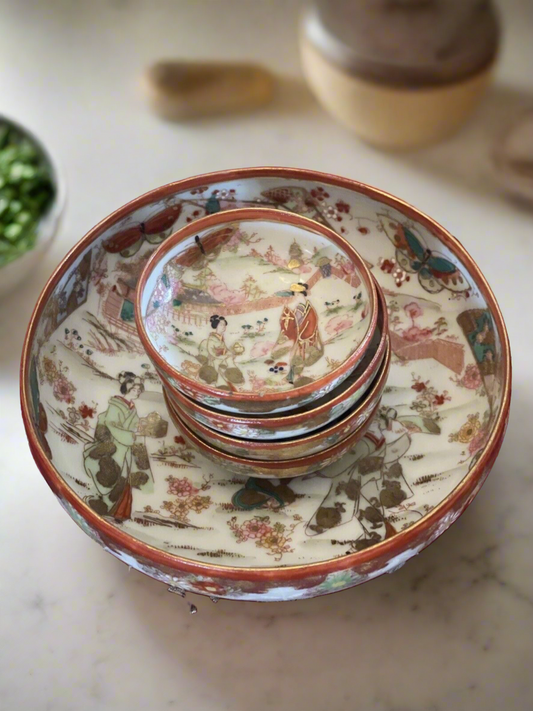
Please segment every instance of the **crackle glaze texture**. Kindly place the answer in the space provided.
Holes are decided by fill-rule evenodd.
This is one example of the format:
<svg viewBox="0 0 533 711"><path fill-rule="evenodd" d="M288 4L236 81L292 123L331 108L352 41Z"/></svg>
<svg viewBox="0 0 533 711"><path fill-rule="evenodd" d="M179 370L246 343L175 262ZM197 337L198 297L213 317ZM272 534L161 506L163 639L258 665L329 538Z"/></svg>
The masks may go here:
<svg viewBox="0 0 533 711"><path fill-rule="evenodd" d="M393 570L443 532L473 498L493 462L492 455L473 485L440 518L424 519L463 482L489 442L505 391L501 371L502 345L494 320L475 278L440 239L401 211L325 176L304 179L279 170L279 175L255 174L173 190L104 228L62 273L42 309L27 355L28 426L37 435L31 446L44 474L70 515L90 535L125 562L158 579L187 590L233 599L282 600L309 597L355 585L383 572ZM189 448L171 423L163 401L160 382L139 341L133 318L133 294L140 271L157 243L184 224L211 211L254 205L280 208L304 215L335 229L357 248L386 294L393 359L381 406L366 435L338 463L293 480L262 480L229 474ZM331 334L343 334L359 315L343 308L327 318ZM411 529L419 531L403 548L380 548ZM267 577L259 574L263 568L275 569ZM490 442L495 451L501 442Z"/></svg>

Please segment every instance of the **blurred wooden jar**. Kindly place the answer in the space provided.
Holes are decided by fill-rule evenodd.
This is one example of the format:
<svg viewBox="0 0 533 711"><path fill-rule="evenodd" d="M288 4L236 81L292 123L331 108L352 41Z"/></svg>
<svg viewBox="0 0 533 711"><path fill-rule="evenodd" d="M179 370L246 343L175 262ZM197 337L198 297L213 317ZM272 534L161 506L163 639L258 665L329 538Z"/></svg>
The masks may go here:
<svg viewBox="0 0 533 711"><path fill-rule="evenodd" d="M316 0L304 13L300 37L301 54L304 73L311 88L325 108L337 119L354 130L364 140L386 149L410 149L435 142L456 130L477 106L490 80L499 44L499 23L493 4L488 0Z"/></svg>

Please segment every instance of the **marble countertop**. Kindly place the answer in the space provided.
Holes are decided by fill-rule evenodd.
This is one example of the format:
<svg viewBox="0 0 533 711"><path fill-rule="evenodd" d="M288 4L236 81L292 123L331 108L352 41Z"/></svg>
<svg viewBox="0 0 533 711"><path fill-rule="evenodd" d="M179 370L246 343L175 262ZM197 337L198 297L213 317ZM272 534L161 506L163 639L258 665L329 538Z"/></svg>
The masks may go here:
<svg viewBox="0 0 533 711"><path fill-rule="evenodd" d="M329 119L308 93L300 80L296 42L297 1L194 0L54 2L1 0L0 109L35 128L62 161L69 188L69 206L60 235L38 271L2 305L0 320L0 436L3 490L0 499L0 708L38 711L180 709L247 711L251 708L284 710L439 711L527 711L533 707L533 488L530 402L533 398L532 337L528 307L533 294L533 213L512 204L497 193L487 158L495 137L518 105L533 103L533 6L523 0L506 0L503 12L507 33L496 86L475 119L454 139L431 150L405 156L383 154L366 147ZM195 599L199 614L191 616L184 600L105 553L77 528L59 507L34 464L26 444L18 404L18 364L24 332L34 302L53 266L89 228L119 205L153 187L189 175L222 168L263 164L295 165L347 175L391 191L435 217L457 235L476 258L495 291L508 324L514 360L514 393L508 435L490 478L469 510L445 535L398 572L341 594L303 602L258 604ZM257 59L282 76L276 103L254 114L181 126L161 122L149 112L138 89L138 74L149 61L173 56Z"/></svg>

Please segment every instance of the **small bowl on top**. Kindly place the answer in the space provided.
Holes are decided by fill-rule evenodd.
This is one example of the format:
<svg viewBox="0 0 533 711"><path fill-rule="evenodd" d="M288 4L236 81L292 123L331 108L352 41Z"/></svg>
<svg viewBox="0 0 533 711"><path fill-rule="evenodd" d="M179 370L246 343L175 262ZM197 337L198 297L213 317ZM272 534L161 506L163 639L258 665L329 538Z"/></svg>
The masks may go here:
<svg viewBox="0 0 533 711"><path fill-rule="evenodd" d="M307 475L321 470L337 461L352 449L355 445L364 435L378 411L380 404L379 400L364 422L347 436L321 451L300 457L282 460L257 459L247 458L226 453L206 442L188 427L173 408L165 390L163 393L169 414L174 424L178 429L188 445L215 464L221 467L226 471L236 475L260 478L290 478Z"/></svg>
<svg viewBox="0 0 533 711"><path fill-rule="evenodd" d="M168 400L174 421L178 420L178 424L183 424L193 433L205 443L220 452L244 459L263 460L284 462L310 456L322 452L347 439L366 424L380 401L386 384L389 371L391 356L390 343L387 335L386 340L386 355L378 373L364 397L338 419L308 435L275 441L237 438L219 433L198 422L190 412L184 408L173 405L169 395Z"/></svg>
<svg viewBox="0 0 533 711"><path fill-rule="evenodd" d="M251 440L285 440L310 434L340 418L358 402L362 399L374 381L386 356L388 347L388 317L386 301L381 289L377 286L378 304L378 322L374 336L361 361L347 378L337 387L325 396L305 406L277 415L242 415L219 411L201 404L184 395L180 390L171 388L162 372L158 372L171 402L178 411L183 410L198 423L214 431L232 437Z"/></svg>
<svg viewBox="0 0 533 711"><path fill-rule="evenodd" d="M330 393L346 379L363 358L375 332L379 318L376 285L364 261L349 242L324 225L304 217L276 209L246 208L210 215L184 226L156 249L140 275L135 302L135 318L140 339L155 367L163 374L170 388L214 409L239 414L279 414L308 404Z"/></svg>

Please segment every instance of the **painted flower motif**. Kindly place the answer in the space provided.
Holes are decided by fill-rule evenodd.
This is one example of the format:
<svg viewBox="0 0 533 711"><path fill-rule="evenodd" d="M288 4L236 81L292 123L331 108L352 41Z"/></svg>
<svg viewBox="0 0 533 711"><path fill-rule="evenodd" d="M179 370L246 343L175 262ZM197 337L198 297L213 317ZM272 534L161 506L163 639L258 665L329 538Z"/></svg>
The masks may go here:
<svg viewBox="0 0 533 711"><path fill-rule="evenodd" d="M326 217L332 220L338 221L342 221L342 218L337 208L333 206L328 206L325 211L325 213Z"/></svg>
<svg viewBox="0 0 533 711"><path fill-rule="evenodd" d="M271 351L275 344L271 341L261 341L254 344L250 352L251 358L260 358L270 354Z"/></svg>
<svg viewBox="0 0 533 711"><path fill-rule="evenodd" d="M255 518L254 519L246 521L240 526L242 540L254 540L261 539L271 533L272 529L265 521L265 519Z"/></svg>
<svg viewBox="0 0 533 711"><path fill-rule="evenodd" d="M417 318L423 315L423 311L419 304L415 302L410 302L409 304L405 305L404 310L411 320L413 321Z"/></svg>
<svg viewBox="0 0 533 711"><path fill-rule="evenodd" d="M390 274L393 278L397 287L399 287L405 282L410 282L410 276L399 266L394 258L390 259L379 258L378 265L383 272Z"/></svg>
<svg viewBox="0 0 533 711"><path fill-rule="evenodd" d="M427 382L422 381L418 380L418 381L414 382L411 387L412 389L419 393L425 391L427 387Z"/></svg>
<svg viewBox="0 0 533 711"><path fill-rule="evenodd" d="M329 574L323 582L317 586L317 590L322 591L333 591L343 589L349 587L354 581L353 577L350 571L339 571Z"/></svg>
<svg viewBox="0 0 533 711"><path fill-rule="evenodd" d="M195 496L189 500L189 509L193 511L198 514L205 510L209 509L211 502L211 496Z"/></svg>
<svg viewBox="0 0 533 711"><path fill-rule="evenodd" d="M184 523L188 521L189 505L187 500L179 500L175 501L163 501L161 508L167 511L174 517L178 520Z"/></svg>
<svg viewBox="0 0 533 711"><path fill-rule="evenodd" d="M470 442L468 448L469 454L473 456L481 450L484 446L486 442L488 434L486 430L482 427L474 436Z"/></svg>
<svg viewBox="0 0 533 711"><path fill-rule="evenodd" d="M288 545L289 539L282 535L281 531L272 529L270 532L261 537L259 545L277 554L290 551L290 547ZM277 525L281 527L281 524Z"/></svg>
<svg viewBox="0 0 533 711"><path fill-rule="evenodd" d="M78 409L73 406L71 406L67 408L67 414L68 420L71 424L75 424L81 419L81 415L78 410Z"/></svg>
<svg viewBox="0 0 533 711"><path fill-rule="evenodd" d="M256 516L252 519L247 520L240 524L237 523L237 517L233 516L227 523L236 538L237 543L241 543L249 540L255 541L255 546L268 550L268 555L273 555L277 561L281 560L284 553L291 552L294 550L290 545L291 540L290 536L293 532L297 525L301 524L301 517L295 518L295 522L289 526L278 522L273 525L271 525L269 516Z"/></svg>
<svg viewBox="0 0 533 711"><path fill-rule="evenodd" d="M54 383L53 390L54 397L58 400L70 404L75 401L74 393L76 388L63 374L59 374Z"/></svg>
<svg viewBox="0 0 533 711"><path fill-rule="evenodd" d="M172 476L165 478L168 483L168 493L181 497L189 497L198 493L199 491L187 477L179 478Z"/></svg>
<svg viewBox="0 0 533 711"><path fill-rule="evenodd" d="M78 409L80 414L83 419L90 419L94 417L95 415L95 408L92 408L83 402L82 403Z"/></svg>
<svg viewBox="0 0 533 711"><path fill-rule="evenodd" d="M50 385L52 385L58 376L59 374L56 366L54 362L48 357L44 356L42 362L42 373L45 381Z"/></svg>
<svg viewBox="0 0 533 711"><path fill-rule="evenodd" d="M470 444L478 434L481 428L481 423L479 413L468 415L467 422L456 433L452 433L449 437L449 441L453 442L457 441L463 444Z"/></svg>
<svg viewBox="0 0 533 711"><path fill-rule="evenodd" d="M352 327L353 323L354 323L353 319L345 315L336 316L329 320L325 327L326 332L331 336L334 336Z"/></svg>
<svg viewBox="0 0 533 711"><path fill-rule="evenodd" d="M350 205L342 200L340 200L335 203L335 207L339 213L342 213L349 214L350 210Z"/></svg>
<svg viewBox="0 0 533 711"><path fill-rule="evenodd" d="M483 383L481 374L477 365L473 363L466 366L465 371L461 379L458 379L456 382L464 387L468 389L475 390L482 386Z"/></svg>
<svg viewBox="0 0 533 711"><path fill-rule="evenodd" d="M311 189L310 192L311 196L319 203L330 197L329 193L325 191L323 187L318 186L316 189Z"/></svg>

